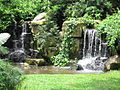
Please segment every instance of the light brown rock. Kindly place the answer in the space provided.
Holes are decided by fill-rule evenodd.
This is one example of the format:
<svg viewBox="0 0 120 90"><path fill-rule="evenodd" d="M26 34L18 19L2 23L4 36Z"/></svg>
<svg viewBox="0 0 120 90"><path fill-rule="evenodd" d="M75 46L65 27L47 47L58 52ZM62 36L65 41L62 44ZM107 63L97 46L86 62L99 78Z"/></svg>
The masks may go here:
<svg viewBox="0 0 120 90"><path fill-rule="evenodd" d="M114 56L113 56L108 59L106 64L105 65L105 71L107 71L112 69L116 70L114 69L120 69L120 56L116 55Z"/></svg>
<svg viewBox="0 0 120 90"><path fill-rule="evenodd" d="M46 61L42 58L39 59L35 58L26 58L25 61L27 63L30 65L45 65L46 63Z"/></svg>
<svg viewBox="0 0 120 90"><path fill-rule="evenodd" d="M44 17L48 14L44 12L39 14L32 20L34 21L38 21L44 18L46 18Z"/></svg>
<svg viewBox="0 0 120 90"><path fill-rule="evenodd" d="M41 13L34 18L31 22L31 31L33 34L37 34L39 32L38 27L38 25L41 25L45 23L46 19L45 18L47 14L48 13L42 12L44 13Z"/></svg>

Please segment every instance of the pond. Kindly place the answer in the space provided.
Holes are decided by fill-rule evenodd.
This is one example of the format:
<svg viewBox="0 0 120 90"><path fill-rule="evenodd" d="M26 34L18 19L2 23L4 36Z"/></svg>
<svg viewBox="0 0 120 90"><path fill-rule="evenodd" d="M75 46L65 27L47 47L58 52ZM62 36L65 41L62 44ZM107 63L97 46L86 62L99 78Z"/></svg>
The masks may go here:
<svg viewBox="0 0 120 90"><path fill-rule="evenodd" d="M91 74L104 73L103 71L99 71L89 70L77 70L79 71L75 70L71 70L71 68L69 67L62 67L48 66L37 66L33 65L27 66L27 67L17 63L18 64L14 64L14 66L16 66L20 68L24 71L25 74Z"/></svg>

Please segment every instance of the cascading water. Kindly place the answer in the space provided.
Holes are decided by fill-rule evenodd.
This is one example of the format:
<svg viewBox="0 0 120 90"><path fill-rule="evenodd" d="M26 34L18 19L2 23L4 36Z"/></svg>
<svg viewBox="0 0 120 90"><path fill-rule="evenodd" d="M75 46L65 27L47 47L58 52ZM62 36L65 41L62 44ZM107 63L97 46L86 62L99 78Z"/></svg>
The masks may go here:
<svg viewBox="0 0 120 90"><path fill-rule="evenodd" d="M107 58L107 45L106 43L102 43L102 41L98 36L98 31L94 29L88 29L84 31L84 39L83 54L83 59L78 61L78 63L77 63L80 68L81 66L81 69L86 70L104 70L104 64Z"/></svg>
<svg viewBox="0 0 120 90"><path fill-rule="evenodd" d="M94 57L98 55L98 49L97 48L99 47L98 42L99 40L97 36L98 33L97 30L91 29L87 30L85 30L84 35L84 41L83 54L83 58L87 58Z"/></svg>
<svg viewBox="0 0 120 90"><path fill-rule="evenodd" d="M28 23L27 21L23 23L23 27L21 37L20 35L21 39L20 37L21 43L21 48L23 51L28 50L29 50L30 46L29 47L30 42L30 38L31 34L29 30L28 29L28 25L29 21Z"/></svg>
<svg viewBox="0 0 120 90"><path fill-rule="evenodd" d="M14 34L13 34L15 38L15 40L13 40L14 44L13 47L14 45L13 50L9 55L9 59L16 61L21 61L25 59L27 56L28 58L27 52L29 48L30 40L30 34L32 33L29 33L27 25L29 23L27 21L23 23L23 27L22 32L20 36L20 38L16 39L17 35L16 37L15 31Z"/></svg>
<svg viewBox="0 0 120 90"><path fill-rule="evenodd" d="M10 53L8 57L9 60L12 60L16 62L20 62L25 60L25 58L42 58L41 53L40 55L39 51L32 49L30 44L32 35L31 34L31 30L29 28L29 24L32 22L28 21L25 21L22 26L23 26L22 30L20 31L22 31L20 35L19 32L20 34L19 30L16 29L16 25L17 26L15 22L15 29L13 33L14 38L13 43L13 48Z"/></svg>

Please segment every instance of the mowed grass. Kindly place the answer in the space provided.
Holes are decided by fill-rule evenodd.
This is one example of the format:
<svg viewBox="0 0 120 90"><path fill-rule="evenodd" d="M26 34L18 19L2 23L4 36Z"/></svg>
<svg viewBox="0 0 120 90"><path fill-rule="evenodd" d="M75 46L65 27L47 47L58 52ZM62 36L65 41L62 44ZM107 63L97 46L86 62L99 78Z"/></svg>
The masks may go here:
<svg viewBox="0 0 120 90"><path fill-rule="evenodd" d="M21 90L120 90L120 71L110 71L112 72L101 74L37 74L25 75L25 79L26 78L22 84L22 87L18 89Z"/></svg>

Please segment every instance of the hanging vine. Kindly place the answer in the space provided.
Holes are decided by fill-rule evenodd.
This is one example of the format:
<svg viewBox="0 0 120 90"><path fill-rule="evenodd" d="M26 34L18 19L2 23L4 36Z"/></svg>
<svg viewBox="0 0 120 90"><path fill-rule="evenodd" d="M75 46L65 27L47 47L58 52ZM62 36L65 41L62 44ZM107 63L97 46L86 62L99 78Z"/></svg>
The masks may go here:
<svg viewBox="0 0 120 90"><path fill-rule="evenodd" d="M73 40L72 34L74 33L75 29L75 27L79 24L77 22L73 21L71 23L67 24L67 27L65 27L63 41L62 42L61 49L58 55L52 57L51 60L54 65L59 66L64 66L68 64L70 60L70 51L71 51L73 47L72 47L74 43L74 38Z"/></svg>

